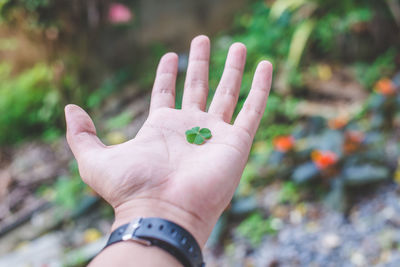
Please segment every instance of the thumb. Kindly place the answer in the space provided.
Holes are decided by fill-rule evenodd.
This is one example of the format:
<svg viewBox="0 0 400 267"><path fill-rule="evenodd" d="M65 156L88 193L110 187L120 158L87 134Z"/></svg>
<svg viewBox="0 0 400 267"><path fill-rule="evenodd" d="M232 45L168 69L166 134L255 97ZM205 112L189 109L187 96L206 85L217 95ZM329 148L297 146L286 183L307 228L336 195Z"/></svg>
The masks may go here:
<svg viewBox="0 0 400 267"><path fill-rule="evenodd" d="M67 127L67 141L75 157L79 162L79 157L83 156L84 153L91 152L105 147L105 146L96 135L96 130L93 122L87 113L83 109L76 105L70 104L65 107L65 115Z"/></svg>

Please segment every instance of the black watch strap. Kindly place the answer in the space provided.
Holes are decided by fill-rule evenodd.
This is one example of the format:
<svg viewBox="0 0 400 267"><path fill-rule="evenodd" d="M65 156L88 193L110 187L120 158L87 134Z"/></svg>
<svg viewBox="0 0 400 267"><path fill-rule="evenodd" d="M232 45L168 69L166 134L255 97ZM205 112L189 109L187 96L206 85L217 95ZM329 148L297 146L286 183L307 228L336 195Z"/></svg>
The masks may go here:
<svg viewBox="0 0 400 267"><path fill-rule="evenodd" d="M130 223L121 226L112 232L110 237L105 247L117 242L128 240L132 240L142 244L150 246L151 245L157 246L171 254L186 267L200 267L205 266L202 255L201 249L192 235L182 227L170 221L164 219L151 217L153 218L139 218L134 220Z"/></svg>

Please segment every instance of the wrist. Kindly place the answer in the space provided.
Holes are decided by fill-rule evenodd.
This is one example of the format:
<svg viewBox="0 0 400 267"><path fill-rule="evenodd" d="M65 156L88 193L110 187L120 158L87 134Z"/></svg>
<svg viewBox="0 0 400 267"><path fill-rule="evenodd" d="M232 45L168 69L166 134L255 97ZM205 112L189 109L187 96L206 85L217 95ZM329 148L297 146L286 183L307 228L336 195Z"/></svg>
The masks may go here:
<svg viewBox="0 0 400 267"><path fill-rule="evenodd" d="M120 226L130 222L135 218L144 217L157 217L165 219L175 223L179 225L191 233L198 243L201 248L203 248L212 230L213 225L209 225L193 214L175 205L158 199L146 198L136 198L123 203L118 206L114 207L115 219L111 231L113 231Z"/></svg>

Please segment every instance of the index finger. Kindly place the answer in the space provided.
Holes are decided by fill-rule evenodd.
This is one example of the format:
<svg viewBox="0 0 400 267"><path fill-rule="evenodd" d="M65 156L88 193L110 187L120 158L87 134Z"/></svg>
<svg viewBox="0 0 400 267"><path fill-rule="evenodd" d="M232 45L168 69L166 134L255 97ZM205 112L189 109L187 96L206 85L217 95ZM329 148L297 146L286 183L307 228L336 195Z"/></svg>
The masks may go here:
<svg viewBox="0 0 400 267"><path fill-rule="evenodd" d="M154 110L159 108L164 107L174 108L175 104L175 86L177 74L178 66L178 56L174 53L167 53L162 57L158 66L155 80L152 92L150 107L150 112L154 111Z"/></svg>
<svg viewBox="0 0 400 267"><path fill-rule="evenodd" d="M253 78L252 87L246 100L234 123L234 127L238 127L245 131L253 138L259 125L261 119L264 112L270 89L271 85L272 75L272 66L270 62L266 61L261 61L258 65Z"/></svg>

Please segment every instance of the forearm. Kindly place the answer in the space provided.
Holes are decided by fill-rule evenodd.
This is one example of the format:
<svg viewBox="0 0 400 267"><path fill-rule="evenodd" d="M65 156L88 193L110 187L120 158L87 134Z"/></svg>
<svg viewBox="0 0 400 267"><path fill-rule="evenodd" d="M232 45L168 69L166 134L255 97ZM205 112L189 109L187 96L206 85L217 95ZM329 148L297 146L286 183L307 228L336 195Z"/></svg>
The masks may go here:
<svg viewBox="0 0 400 267"><path fill-rule="evenodd" d="M123 267L134 266L149 267L160 266L173 267L182 266L173 256L161 249L157 247L153 246L148 247L131 241L127 241L123 242L120 242L112 245L103 250L89 265L89 267L94 267L125 266Z"/></svg>

